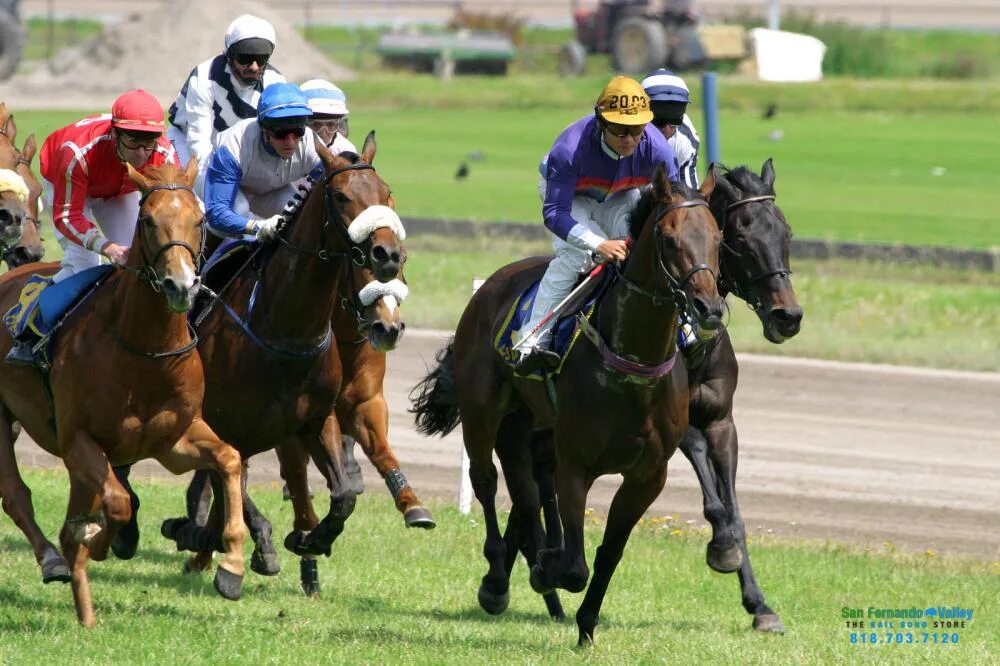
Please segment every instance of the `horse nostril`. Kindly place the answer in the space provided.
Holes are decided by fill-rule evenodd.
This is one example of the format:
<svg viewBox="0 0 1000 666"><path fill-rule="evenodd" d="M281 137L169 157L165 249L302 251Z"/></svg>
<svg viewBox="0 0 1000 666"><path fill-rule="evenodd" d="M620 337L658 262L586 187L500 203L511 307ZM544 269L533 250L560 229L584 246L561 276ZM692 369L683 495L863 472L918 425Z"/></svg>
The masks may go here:
<svg viewBox="0 0 1000 666"><path fill-rule="evenodd" d="M787 324L799 324L803 315L803 311L801 307L797 306L792 308L777 307L772 309L770 313L774 319Z"/></svg>

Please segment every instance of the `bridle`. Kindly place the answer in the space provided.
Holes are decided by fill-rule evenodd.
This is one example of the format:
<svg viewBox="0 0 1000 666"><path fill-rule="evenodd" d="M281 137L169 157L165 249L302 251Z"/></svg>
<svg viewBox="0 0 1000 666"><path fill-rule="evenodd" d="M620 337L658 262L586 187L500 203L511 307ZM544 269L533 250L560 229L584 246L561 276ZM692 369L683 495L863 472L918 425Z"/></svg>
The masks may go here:
<svg viewBox="0 0 1000 666"><path fill-rule="evenodd" d="M658 226L654 224L654 234L656 234L656 256L659 267L670 283L670 295L666 296L647 290L625 276L624 271L620 271L619 275L629 290L647 297L656 305L663 305L672 301L678 309L684 311L690 305L684 288L696 273L704 270L708 271L715 277L711 267L705 263L696 264L679 279L675 278L668 269L663 258L663 235ZM671 211L682 208L709 207L708 201L700 199L693 199L674 204L666 204L660 203L651 215L651 219L657 221Z"/></svg>
<svg viewBox="0 0 1000 666"><path fill-rule="evenodd" d="M141 242L145 235L140 234L140 256L142 263L138 269L125 265L120 266L125 270L136 275L139 280L146 283L157 293L162 292L163 280L156 272L155 265L163 254L169 249L176 246L186 249L191 255L196 267L196 271L200 272L202 260L202 249L205 243L206 229L203 223L201 230L200 245L197 251L187 242L179 240L170 240L159 247L151 260L147 259L145 242ZM142 208L149 196L156 191L170 191L177 190L190 192L192 196L196 196L192 188L188 186L174 183L155 185L144 192L139 202L140 215L136 223L141 224L141 214Z"/></svg>
<svg viewBox="0 0 1000 666"><path fill-rule="evenodd" d="M752 310L757 311L763 307L760 298L748 288L753 285L775 276L785 279L792 273L791 269L782 265L772 269L765 269L759 273L743 279L737 279L729 276L726 267L728 262L722 261L720 267L721 274L719 280L720 286L744 300ZM776 200L774 194L753 196L738 200L724 207L721 226L724 233L728 222L729 212L750 203L772 201ZM720 247L737 258L743 256L723 240Z"/></svg>
<svg viewBox="0 0 1000 666"><path fill-rule="evenodd" d="M184 248L190 253L199 274L201 269L202 252L206 237L206 228L202 222L199 247L197 251L189 244L180 240L171 240L159 247L150 262L147 257L143 233L139 233L141 266L137 269L126 265L120 267L135 275L140 282L146 282L157 294L162 291L163 279L156 274L155 265L165 251L175 246ZM129 352L150 358L162 358L182 355L194 349L200 343L197 333L189 319L187 324L191 341L179 348L163 352L151 352L135 348L128 344L115 332L115 337L118 343ZM141 224L141 209L152 192L176 190L187 191L196 196L192 188L188 186L174 183L155 185L143 193L139 203L140 214L136 224Z"/></svg>

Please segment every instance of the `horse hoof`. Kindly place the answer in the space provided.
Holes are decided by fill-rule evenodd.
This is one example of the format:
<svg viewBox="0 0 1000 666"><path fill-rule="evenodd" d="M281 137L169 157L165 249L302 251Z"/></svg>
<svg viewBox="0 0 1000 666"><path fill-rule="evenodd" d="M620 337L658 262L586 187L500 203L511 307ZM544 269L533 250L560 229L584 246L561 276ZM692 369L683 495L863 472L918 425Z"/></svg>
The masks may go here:
<svg viewBox="0 0 1000 666"><path fill-rule="evenodd" d="M71 581L71 572L65 559L51 548L44 558L41 564L42 570L42 583L47 584L53 582L60 582L65 583Z"/></svg>
<svg viewBox="0 0 1000 666"><path fill-rule="evenodd" d="M277 576L280 572L280 566L278 560L277 554L273 552L265 553L256 549L252 553L250 566L251 570L259 575L266 576Z"/></svg>
<svg viewBox="0 0 1000 666"><path fill-rule="evenodd" d="M743 559L743 555L741 550L735 543L731 546L727 548L716 547L710 542L707 548L706 557L706 561L709 567L713 570L720 573L732 573L738 571L742 565Z"/></svg>
<svg viewBox="0 0 1000 666"><path fill-rule="evenodd" d="M481 607L490 615L498 615L504 612L507 608L509 604L509 591L501 594L496 594L488 590L484 584L481 584L478 593L478 600Z"/></svg>
<svg viewBox="0 0 1000 666"><path fill-rule="evenodd" d="M529 579L532 588L537 594L545 595L554 591L554 587L547 582L544 571L540 565L536 564L531 568Z"/></svg>
<svg viewBox="0 0 1000 666"><path fill-rule="evenodd" d="M755 631L783 634L786 629L776 614L761 614L754 617L752 627Z"/></svg>
<svg viewBox="0 0 1000 666"><path fill-rule="evenodd" d="M404 517L405 523L408 528L413 527L425 529L432 529L436 527L436 523L433 518L431 512L423 506L417 506L409 509L404 513Z"/></svg>
<svg viewBox="0 0 1000 666"><path fill-rule="evenodd" d="M188 523L192 521L187 517L183 518L165 519L161 525L161 535L168 540L176 541L178 532Z"/></svg>
<svg viewBox="0 0 1000 666"><path fill-rule="evenodd" d="M214 580L214 587L219 594L226 599L235 601L241 599L243 576L234 574L230 572L223 567L218 566Z"/></svg>
<svg viewBox="0 0 1000 666"><path fill-rule="evenodd" d="M320 583L317 581L312 583L301 583L301 587L305 596L311 598L319 598L321 595L321 588Z"/></svg>

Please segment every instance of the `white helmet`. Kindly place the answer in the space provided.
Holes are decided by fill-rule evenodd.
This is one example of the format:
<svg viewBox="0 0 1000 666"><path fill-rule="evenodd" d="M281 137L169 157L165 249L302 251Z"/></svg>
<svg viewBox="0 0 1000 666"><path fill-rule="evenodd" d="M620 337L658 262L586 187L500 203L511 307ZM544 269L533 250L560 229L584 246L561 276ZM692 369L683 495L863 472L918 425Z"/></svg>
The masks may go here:
<svg viewBox="0 0 1000 666"><path fill-rule="evenodd" d="M328 81L321 79L312 79L299 86L308 99L308 103L314 114L331 115L349 115L346 103L346 95L339 87Z"/></svg>
<svg viewBox="0 0 1000 666"><path fill-rule="evenodd" d="M225 34L225 49L228 54L233 47L239 44L237 51L243 53L272 53L276 43L276 34L273 26L264 19L247 14L237 17L229 26ZM241 45L240 42L247 42Z"/></svg>

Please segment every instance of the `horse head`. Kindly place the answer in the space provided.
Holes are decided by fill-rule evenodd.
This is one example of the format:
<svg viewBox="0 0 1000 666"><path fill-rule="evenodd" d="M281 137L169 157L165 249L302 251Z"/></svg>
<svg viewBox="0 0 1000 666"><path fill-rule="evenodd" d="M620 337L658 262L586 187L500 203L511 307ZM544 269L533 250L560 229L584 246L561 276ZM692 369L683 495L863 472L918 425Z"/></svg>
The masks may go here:
<svg viewBox="0 0 1000 666"><path fill-rule="evenodd" d="M11 169L21 177L28 189L28 199L26 203L26 213L22 219L20 240L2 254L10 269L21 265L41 261L45 252L41 231L40 214L42 207L42 187L32 171L31 164L37 152L37 144L34 134L28 136L13 165L7 166L7 154L0 148L0 167Z"/></svg>
<svg viewBox="0 0 1000 666"><path fill-rule="evenodd" d="M774 343L780 343L798 333L803 313L791 284L789 262L791 230L775 200L774 183L775 175L771 159L767 159L759 177L744 166L727 171L718 179L711 201L712 209L721 226L723 237L721 253L721 285L747 302L761 321L765 338ZM713 164L709 173L715 173L717 167Z"/></svg>
<svg viewBox="0 0 1000 666"><path fill-rule="evenodd" d="M18 170L23 160L21 152L15 146L17 127L12 115L8 113L5 104L0 103L0 246L4 255L8 254L13 247L21 240L23 223L30 215L29 202L34 202L36 219L37 217L37 198L41 188L37 187L33 199L31 188ZM33 135L28 141L34 146ZM38 186L32 175L31 180Z"/></svg>
<svg viewBox="0 0 1000 666"><path fill-rule="evenodd" d="M351 265L348 284L358 288L351 304L359 327L375 349L386 352L395 348L405 329L399 306L409 293L400 272L406 256L401 242L405 237L405 231L395 210L390 188L378 175L372 165L376 150L375 134L370 131L363 144L361 155L346 153L335 156L317 141L317 149L324 163L326 173L323 182L326 215L333 224L329 224L331 237L326 242L335 246L346 231Z"/></svg>
<svg viewBox="0 0 1000 666"><path fill-rule="evenodd" d="M662 165L654 173L651 193L644 196L632 217L632 237L638 239L633 253L638 255L640 247L652 248L647 259L639 259L640 263L651 264L655 277L652 293L671 292L679 310L685 311L697 322L699 330L703 335L710 335L722 329L724 302L717 289L716 278L718 272L720 233L707 202L715 183L711 175L698 190L693 190L680 183L669 181Z"/></svg>
<svg viewBox="0 0 1000 666"><path fill-rule="evenodd" d="M204 214L192 187L198 172L197 161L193 158L184 171L169 163L159 167L148 167L142 174L127 164L128 176L142 194L135 234L129 253L127 268L136 273L156 291L162 290L172 311L180 314L189 310L200 288L199 261L205 238Z"/></svg>

